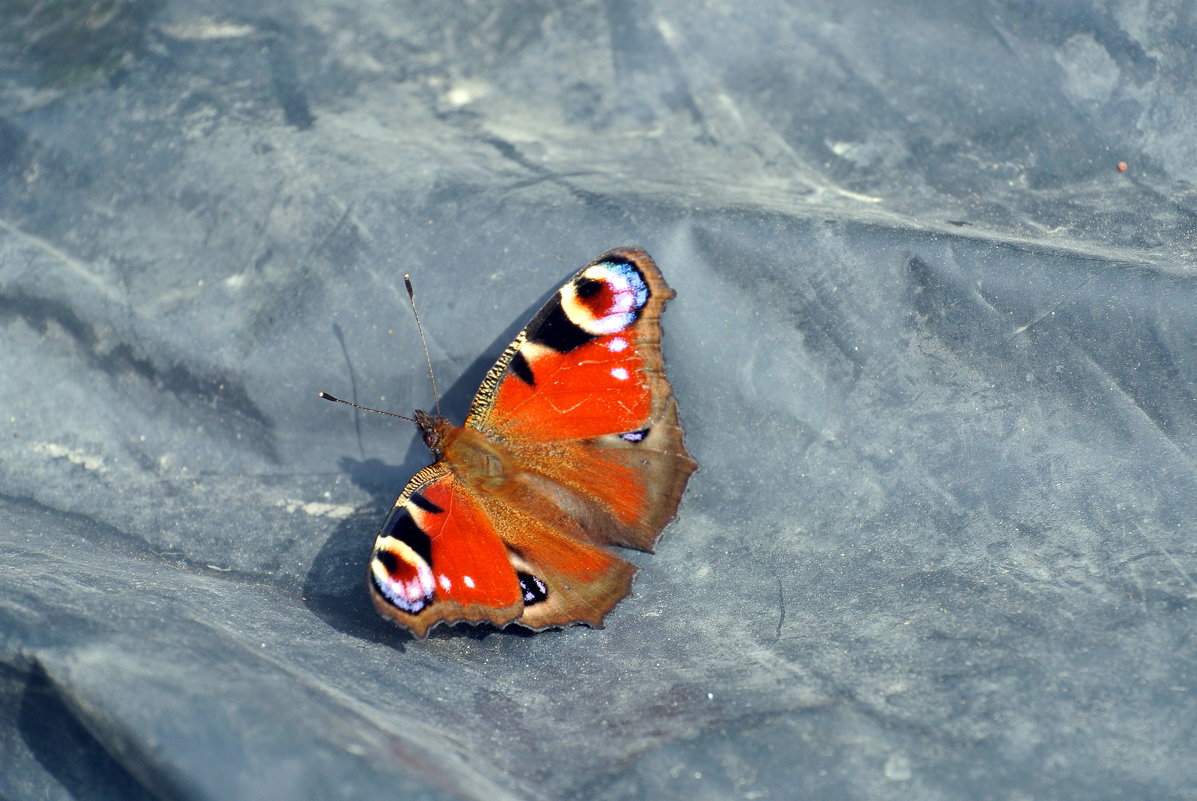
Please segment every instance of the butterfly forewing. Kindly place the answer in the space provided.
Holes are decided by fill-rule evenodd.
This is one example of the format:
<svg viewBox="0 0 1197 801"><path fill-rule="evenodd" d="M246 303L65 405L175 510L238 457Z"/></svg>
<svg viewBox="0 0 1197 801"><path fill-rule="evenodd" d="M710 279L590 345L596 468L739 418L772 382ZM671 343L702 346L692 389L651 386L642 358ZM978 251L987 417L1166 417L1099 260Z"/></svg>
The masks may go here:
<svg viewBox="0 0 1197 801"><path fill-rule="evenodd" d="M581 534L599 542L650 550L661 529L673 516L686 482L696 466L684 447L675 401L664 372L660 320L665 303L674 296L652 259L642 249L622 248L608 252L574 275L533 318L493 367L475 399L467 424L498 440L511 441L538 475L571 489L587 510L590 519L582 518Z"/></svg>
<svg viewBox="0 0 1197 801"><path fill-rule="evenodd" d="M518 582L511 569L507 550L494 533L488 514L468 489L439 463L418 472L397 500L376 540L369 578L372 595L379 610L422 637L436 622L464 620L505 624L519 617L523 604Z"/></svg>

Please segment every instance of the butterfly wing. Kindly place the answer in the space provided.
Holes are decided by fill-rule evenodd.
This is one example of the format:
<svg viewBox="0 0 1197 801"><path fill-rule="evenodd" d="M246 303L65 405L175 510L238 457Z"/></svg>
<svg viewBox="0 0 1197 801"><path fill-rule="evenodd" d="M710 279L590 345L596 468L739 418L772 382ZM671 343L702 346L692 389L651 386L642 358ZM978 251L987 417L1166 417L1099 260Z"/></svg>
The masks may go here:
<svg viewBox="0 0 1197 801"><path fill-rule="evenodd" d="M517 622L536 629L579 622L600 627L604 616L629 590L636 568L604 546L617 545L649 551L664 525L673 517L687 480L697 466L684 448L675 400L664 374L659 316L672 293L649 256L641 250L626 248L609 251L575 274L534 317L489 371L473 403L464 429L439 419L424 432L446 450L443 459L416 474L399 497L377 539L369 573L376 608L420 637L439 622ZM465 440L469 447L457 448L451 443Z"/></svg>
<svg viewBox="0 0 1197 801"><path fill-rule="evenodd" d="M673 518L689 476L698 467L685 449L675 401L663 368L660 316L672 293L650 256L640 249L622 248L607 252L578 272L556 293L509 346L485 378L465 423L512 453L517 468L506 491L481 500L502 539L524 572L546 585L547 597L527 606L519 622L535 628L581 621L598 626L606 612L627 594L635 568L603 546L616 545L650 551L664 525Z"/></svg>
<svg viewBox="0 0 1197 801"><path fill-rule="evenodd" d="M518 580L510 565L507 550L493 532L487 513L478 505L474 494L440 462L418 471L398 498L376 539L368 576L372 597L379 611L423 638L430 627L441 621L467 620L502 625L519 617L523 604Z"/></svg>
<svg viewBox="0 0 1197 801"><path fill-rule="evenodd" d="M503 625L517 620L536 629L578 621L601 627L603 613L628 592L635 567L602 548L579 542L564 534L572 525L561 511L555 524L530 516L517 507L500 503L486 493L477 493L439 462L419 471L400 495L376 539L369 571L369 584L376 609L422 639L435 624L465 621Z"/></svg>

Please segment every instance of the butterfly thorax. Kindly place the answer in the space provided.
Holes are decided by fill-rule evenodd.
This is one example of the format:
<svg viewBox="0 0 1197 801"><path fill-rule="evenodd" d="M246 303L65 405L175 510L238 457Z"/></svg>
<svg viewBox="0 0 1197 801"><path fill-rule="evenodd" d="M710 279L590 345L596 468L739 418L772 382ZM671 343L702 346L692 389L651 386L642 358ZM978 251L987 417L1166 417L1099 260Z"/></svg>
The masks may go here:
<svg viewBox="0 0 1197 801"><path fill-rule="evenodd" d="M469 484L493 492L501 489L507 485L515 471L511 454L480 432L472 428L456 426L445 417L430 415L422 410L416 410L413 417L421 431L425 443L437 461L445 465Z"/></svg>

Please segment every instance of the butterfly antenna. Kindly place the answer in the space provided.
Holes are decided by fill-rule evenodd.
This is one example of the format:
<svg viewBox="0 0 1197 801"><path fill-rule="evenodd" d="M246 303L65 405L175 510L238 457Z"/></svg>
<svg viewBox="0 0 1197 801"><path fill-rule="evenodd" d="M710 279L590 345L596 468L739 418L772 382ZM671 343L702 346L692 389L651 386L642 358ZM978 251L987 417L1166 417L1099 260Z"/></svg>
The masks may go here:
<svg viewBox="0 0 1197 801"><path fill-rule="evenodd" d="M379 413L385 415L394 417L411 422L415 422L415 419L399 414L365 406L333 396L322 391L317 393L320 398L333 402L341 403L361 410Z"/></svg>
<svg viewBox="0 0 1197 801"><path fill-rule="evenodd" d="M409 274L404 274L404 281L415 320L426 360L427 368L432 390L436 415L438 417L442 416L439 404L439 396L429 352L426 342L424 331L414 299L414 290Z"/></svg>

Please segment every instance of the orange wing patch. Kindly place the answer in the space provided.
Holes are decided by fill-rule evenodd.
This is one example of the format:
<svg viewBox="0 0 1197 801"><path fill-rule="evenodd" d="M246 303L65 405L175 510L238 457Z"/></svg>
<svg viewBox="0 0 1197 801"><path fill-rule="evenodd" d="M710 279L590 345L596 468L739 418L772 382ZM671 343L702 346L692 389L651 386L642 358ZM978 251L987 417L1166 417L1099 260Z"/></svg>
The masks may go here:
<svg viewBox="0 0 1197 801"><path fill-rule="evenodd" d="M621 332L600 338L564 354L535 343L525 343L519 350L534 377L532 385L521 379L504 381L498 388L488 419L489 427L500 430L505 439L558 440L576 439L639 429L648 419L651 411L651 395L641 359L637 353L633 333Z"/></svg>

